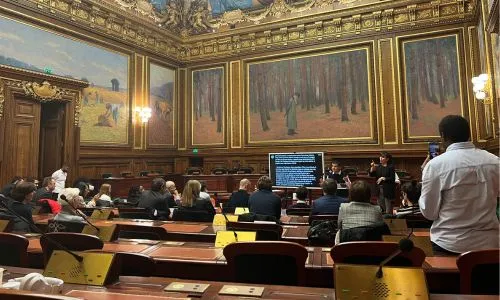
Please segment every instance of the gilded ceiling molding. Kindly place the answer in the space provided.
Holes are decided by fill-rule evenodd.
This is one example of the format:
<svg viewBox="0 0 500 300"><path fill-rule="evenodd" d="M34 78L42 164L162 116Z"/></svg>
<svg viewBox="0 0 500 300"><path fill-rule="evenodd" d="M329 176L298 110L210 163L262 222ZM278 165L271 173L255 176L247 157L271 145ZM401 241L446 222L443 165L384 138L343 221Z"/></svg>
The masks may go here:
<svg viewBox="0 0 500 300"><path fill-rule="evenodd" d="M139 14L143 16L145 16L157 22L159 19L156 12L154 7L153 6L149 1L145 0L113 0L124 9L128 9L134 11Z"/></svg>
<svg viewBox="0 0 500 300"><path fill-rule="evenodd" d="M30 82L22 81L22 87L26 95L31 97L43 103L43 102L64 101L68 101L63 99L63 95L67 95L67 91L63 90L56 86L52 85L47 81L43 81L41 85L36 82Z"/></svg>
<svg viewBox="0 0 500 300"><path fill-rule="evenodd" d="M306 18L307 22L299 24L284 24L280 27L271 28L262 26L254 28L251 32L220 36L214 35L199 37L190 37L185 41L185 45L189 50L186 60L191 61L203 60L214 57L225 57L247 53L251 53L257 50L276 49L286 49L287 47L331 42L342 38L382 31L401 30L452 22L459 20L462 22L468 20L473 20L476 14L476 0L434 0L415 4L403 5L376 11L368 11L352 15L345 14L334 19L331 15L324 15L321 19L315 18Z"/></svg>

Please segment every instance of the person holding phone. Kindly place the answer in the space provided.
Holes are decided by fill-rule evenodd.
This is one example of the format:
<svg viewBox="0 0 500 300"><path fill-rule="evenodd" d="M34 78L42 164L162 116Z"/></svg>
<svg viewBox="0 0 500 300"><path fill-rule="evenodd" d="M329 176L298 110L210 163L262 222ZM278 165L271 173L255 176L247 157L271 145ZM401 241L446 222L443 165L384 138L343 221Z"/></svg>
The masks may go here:
<svg viewBox="0 0 500 300"><path fill-rule="evenodd" d="M431 142L430 144L429 142L429 147L427 156L423 163L422 162L421 169L422 171L430 160L440 155L440 148L439 143L435 142Z"/></svg>
<svg viewBox="0 0 500 300"><path fill-rule="evenodd" d="M395 197L395 169L392 162L392 155L385 151L381 153L379 158L380 164L376 164L372 159L370 166L370 171L369 169L370 176L377 178L376 183L378 185L379 189L378 205L381 207L383 212L387 214L392 214L392 201Z"/></svg>

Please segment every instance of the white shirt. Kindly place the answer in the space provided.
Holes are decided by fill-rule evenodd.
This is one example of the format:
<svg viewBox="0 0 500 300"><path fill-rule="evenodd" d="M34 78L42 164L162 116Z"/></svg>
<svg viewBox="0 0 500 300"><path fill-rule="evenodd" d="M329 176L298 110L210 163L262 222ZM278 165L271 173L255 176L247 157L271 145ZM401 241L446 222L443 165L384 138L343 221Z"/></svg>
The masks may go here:
<svg viewBox="0 0 500 300"><path fill-rule="evenodd" d="M56 181L55 186L54 193L60 193L62 189L66 188L65 187L65 182L67 177L67 173L62 171L61 168L53 173L51 177Z"/></svg>
<svg viewBox="0 0 500 300"><path fill-rule="evenodd" d="M431 241L435 243L446 250L458 253L489 248L498 248L499 242L499 224L496 214L497 197L499 196L499 158L489 152L478 149L470 142L450 144L445 153L433 159L424 167L422 179L422 191L419 201L420 210L425 218L434 221L430 231L431 235Z"/></svg>

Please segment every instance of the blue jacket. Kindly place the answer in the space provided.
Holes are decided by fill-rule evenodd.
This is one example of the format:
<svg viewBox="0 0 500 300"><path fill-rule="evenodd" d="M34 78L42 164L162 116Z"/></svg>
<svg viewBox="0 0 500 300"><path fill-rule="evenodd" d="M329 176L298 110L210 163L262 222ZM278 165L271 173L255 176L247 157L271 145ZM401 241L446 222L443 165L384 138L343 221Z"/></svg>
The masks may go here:
<svg viewBox="0 0 500 300"><path fill-rule="evenodd" d="M279 220L281 216L281 199L276 195L271 192L273 191L264 190L260 190L255 192L250 196L248 204L249 209L250 213L262 215L274 216Z"/></svg>
<svg viewBox="0 0 500 300"><path fill-rule="evenodd" d="M346 203L347 199L334 195L325 195L313 201L311 209L311 215L324 214L338 215L341 203Z"/></svg>

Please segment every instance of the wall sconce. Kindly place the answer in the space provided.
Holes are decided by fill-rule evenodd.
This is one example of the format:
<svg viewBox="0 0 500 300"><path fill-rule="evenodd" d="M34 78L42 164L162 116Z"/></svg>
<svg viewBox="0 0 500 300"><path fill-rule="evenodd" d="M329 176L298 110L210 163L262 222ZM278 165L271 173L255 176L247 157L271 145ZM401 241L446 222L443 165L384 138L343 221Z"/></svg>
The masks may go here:
<svg viewBox="0 0 500 300"><path fill-rule="evenodd" d="M139 119L140 119L142 123L147 123L149 119L150 119L152 115L152 111L150 107L135 107L135 112L138 120Z"/></svg>
<svg viewBox="0 0 500 300"><path fill-rule="evenodd" d="M479 76L475 77L472 78L473 87L473 91L475 95L476 99L484 103L485 104L492 104L492 101L489 96L490 84L489 78L488 74L480 74Z"/></svg>

